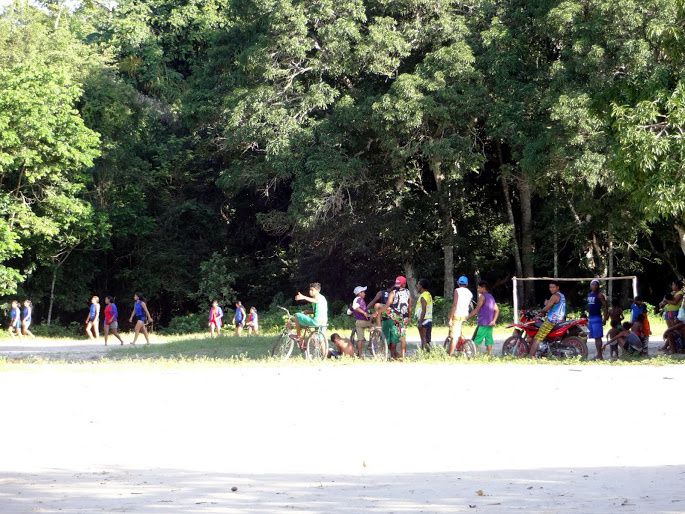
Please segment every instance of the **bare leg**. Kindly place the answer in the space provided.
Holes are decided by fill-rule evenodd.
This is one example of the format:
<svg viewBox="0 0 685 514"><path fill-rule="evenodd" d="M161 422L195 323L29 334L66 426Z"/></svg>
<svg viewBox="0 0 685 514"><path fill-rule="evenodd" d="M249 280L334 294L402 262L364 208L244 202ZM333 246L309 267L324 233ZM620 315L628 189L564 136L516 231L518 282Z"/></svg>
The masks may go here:
<svg viewBox="0 0 685 514"><path fill-rule="evenodd" d="M118 333L118 329L112 328L111 331L114 336L119 340L121 345L125 344L124 343L122 339Z"/></svg>
<svg viewBox="0 0 685 514"><path fill-rule="evenodd" d="M92 321L88 321L86 327L86 332L89 338L89 339L93 340L94 339L94 335L92 332L91 334L93 323Z"/></svg>
<svg viewBox="0 0 685 514"><path fill-rule="evenodd" d="M595 341L597 356L596 358L599 360L603 360L603 354L602 339L600 338L596 338Z"/></svg>
<svg viewBox="0 0 685 514"><path fill-rule="evenodd" d="M108 344L108 337L110 328L109 327L106 323L103 328L104 342L105 346L109 345Z"/></svg>
<svg viewBox="0 0 685 514"><path fill-rule="evenodd" d="M97 318L93 323L94 338L97 339L99 338L99 321Z"/></svg>

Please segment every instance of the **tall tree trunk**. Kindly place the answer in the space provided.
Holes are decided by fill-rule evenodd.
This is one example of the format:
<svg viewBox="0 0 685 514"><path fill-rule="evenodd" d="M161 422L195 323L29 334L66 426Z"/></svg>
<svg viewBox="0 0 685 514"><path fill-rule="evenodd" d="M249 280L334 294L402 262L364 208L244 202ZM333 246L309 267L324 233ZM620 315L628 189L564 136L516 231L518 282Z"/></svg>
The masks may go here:
<svg viewBox="0 0 685 514"><path fill-rule="evenodd" d="M679 243L682 252L685 254L685 225L676 222L675 227L678 233Z"/></svg>
<svg viewBox="0 0 685 514"><path fill-rule="evenodd" d="M49 327L51 324L52 315L54 300L54 294L55 290L56 278L58 269L57 265L53 270L51 285L50 293L49 306L47 317L47 326Z"/></svg>
<svg viewBox="0 0 685 514"><path fill-rule="evenodd" d="M414 299L417 297L417 280L415 271L412 262L405 262L403 266L404 268L405 275L407 279L407 283L410 293Z"/></svg>
<svg viewBox="0 0 685 514"><path fill-rule="evenodd" d="M527 177L522 173L518 178L518 185L521 207L521 257L524 277L530 277L534 276L534 267L533 252L534 254L532 223L532 194L530 184ZM527 305L531 305L535 302L533 282L526 281L524 284L524 299Z"/></svg>
<svg viewBox="0 0 685 514"><path fill-rule="evenodd" d="M453 299L454 285L454 247L456 232L456 226L452 215L451 202L449 190L445 183L445 177L443 173L440 161L430 161L430 168L435 179L438 196L438 203L442 227L441 228L441 235L443 251L444 263L443 297L448 300Z"/></svg>
<svg viewBox="0 0 685 514"><path fill-rule="evenodd" d="M522 277L523 275L520 250L516 228L516 224L509 190L509 185L504 175L500 173L500 180L505 202L508 220L511 228L512 252L515 264L516 276ZM497 149L500 168L504 165L503 155L502 154L501 144L498 140L497 145Z"/></svg>

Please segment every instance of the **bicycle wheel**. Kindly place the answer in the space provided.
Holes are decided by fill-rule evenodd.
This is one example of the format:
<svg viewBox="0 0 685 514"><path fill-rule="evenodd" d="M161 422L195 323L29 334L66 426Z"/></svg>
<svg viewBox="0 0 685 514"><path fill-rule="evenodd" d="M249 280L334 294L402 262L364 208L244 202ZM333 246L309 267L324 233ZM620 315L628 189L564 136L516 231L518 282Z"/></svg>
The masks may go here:
<svg viewBox="0 0 685 514"><path fill-rule="evenodd" d="M294 340L290 336L289 332L282 332L279 336L271 351L271 357L278 358L284 360L288 359L291 355L293 351L294 347Z"/></svg>
<svg viewBox="0 0 685 514"><path fill-rule="evenodd" d="M515 335L511 336L504 341L502 348L502 356L524 357L528 355L529 351L528 346L525 340L521 337Z"/></svg>
<svg viewBox="0 0 685 514"><path fill-rule="evenodd" d="M370 336L369 346L371 350L372 356L373 358L378 360L387 361L388 357L388 347L386 342L385 337L381 330L372 330Z"/></svg>
<svg viewBox="0 0 685 514"><path fill-rule="evenodd" d="M477 353L477 349L473 341L469 339L464 339L462 347L460 351L460 355L468 359L475 357Z"/></svg>
<svg viewBox="0 0 685 514"><path fill-rule="evenodd" d="M306 350L306 357L310 360L322 360L326 358L328 354L328 344L323 334L319 332L315 332L307 339Z"/></svg>

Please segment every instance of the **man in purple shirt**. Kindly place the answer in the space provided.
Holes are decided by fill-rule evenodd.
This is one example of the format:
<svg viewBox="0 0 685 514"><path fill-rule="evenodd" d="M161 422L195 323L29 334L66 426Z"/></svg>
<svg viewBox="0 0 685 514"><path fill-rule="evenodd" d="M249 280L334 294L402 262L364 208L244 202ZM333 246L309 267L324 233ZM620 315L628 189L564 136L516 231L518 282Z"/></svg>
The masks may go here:
<svg viewBox="0 0 685 514"><path fill-rule="evenodd" d="M489 284L485 281L478 282L478 301L476 306L467 317L470 318L477 315L477 330L473 343L479 346L485 342L487 352L490 356L494 344L493 329L497 322L499 314L499 308L494 298L489 291Z"/></svg>
<svg viewBox="0 0 685 514"><path fill-rule="evenodd" d="M371 317L365 302L365 293L368 287L358 286L354 290L355 298L352 305L352 309L355 320L355 324L357 336L357 353L360 358L363 353L363 347L365 340L365 330L372 327Z"/></svg>

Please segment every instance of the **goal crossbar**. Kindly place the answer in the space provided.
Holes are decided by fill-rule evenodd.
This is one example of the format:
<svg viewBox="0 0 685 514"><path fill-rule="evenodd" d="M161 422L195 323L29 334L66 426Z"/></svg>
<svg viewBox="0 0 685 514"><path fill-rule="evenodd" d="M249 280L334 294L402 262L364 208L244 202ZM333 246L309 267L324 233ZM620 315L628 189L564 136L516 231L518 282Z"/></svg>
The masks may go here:
<svg viewBox="0 0 685 514"><path fill-rule="evenodd" d="M518 291L518 282L535 281L591 282L595 280L602 282L606 281L629 280L632 282L633 297L638 296L637 281L637 276L605 277L514 277L512 278L513 286L513 322L516 323L519 321Z"/></svg>

